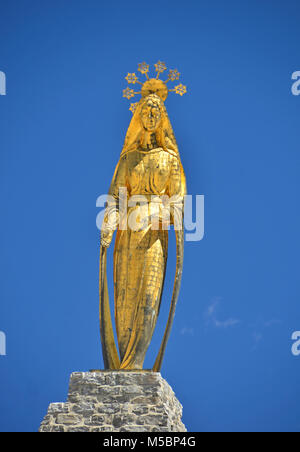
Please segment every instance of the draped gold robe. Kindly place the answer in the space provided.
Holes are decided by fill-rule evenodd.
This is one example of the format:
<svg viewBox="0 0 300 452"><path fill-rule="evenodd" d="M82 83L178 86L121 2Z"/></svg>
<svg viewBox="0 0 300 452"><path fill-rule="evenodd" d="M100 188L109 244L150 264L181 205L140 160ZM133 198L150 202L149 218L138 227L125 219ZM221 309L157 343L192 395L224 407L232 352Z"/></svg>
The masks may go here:
<svg viewBox="0 0 300 452"><path fill-rule="evenodd" d="M149 151L137 150L129 151L122 155L116 168L109 192L116 202L108 204L102 230L114 230L116 217L119 221L120 187L126 187L128 198L142 196L151 203L135 203L127 210L127 229L123 230L118 227L114 251L114 296L115 318L120 360L119 369L142 369L145 355L153 334L159 312L166 268L168 247L168 230L162 229L162 223L165 211L161 197L166 194L170 200L168 207L170 214L170 222L174 224L176 215L183 206L182 201L186 192L185 177L178 153L170 149L157 148Z"/></svg>

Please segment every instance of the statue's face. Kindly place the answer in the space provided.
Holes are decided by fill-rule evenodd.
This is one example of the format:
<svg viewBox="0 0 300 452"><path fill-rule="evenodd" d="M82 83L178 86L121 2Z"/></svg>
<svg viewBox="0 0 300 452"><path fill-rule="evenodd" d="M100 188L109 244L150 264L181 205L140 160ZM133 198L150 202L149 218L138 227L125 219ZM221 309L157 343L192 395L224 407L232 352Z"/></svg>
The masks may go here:
<svg viewBox="0 0 300 452"><path fill-rule="evenodd" d="M141 114L141 118L144 128L150 132L155 132L157 129L160 123L161 119L161 115L159 107L157 104L152 102L153 101L148 101L142 108Z"/></svg>

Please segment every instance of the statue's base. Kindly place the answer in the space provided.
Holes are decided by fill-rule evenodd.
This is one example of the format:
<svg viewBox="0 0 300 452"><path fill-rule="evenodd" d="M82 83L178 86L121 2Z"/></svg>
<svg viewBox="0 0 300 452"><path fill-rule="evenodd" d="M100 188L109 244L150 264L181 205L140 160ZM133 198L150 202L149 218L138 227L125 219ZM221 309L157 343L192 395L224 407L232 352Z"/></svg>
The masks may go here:
<svg viewBox="0 0 300 452"><path fill-rule="evenodd" d="M50 403L48 412L41 424L39 431L44 432L171 432L185 432L186 428L181 420L182 407L168 383L161 376L159 372L142 371L105 371L75 372L71 373L67 403Z"/></svg>

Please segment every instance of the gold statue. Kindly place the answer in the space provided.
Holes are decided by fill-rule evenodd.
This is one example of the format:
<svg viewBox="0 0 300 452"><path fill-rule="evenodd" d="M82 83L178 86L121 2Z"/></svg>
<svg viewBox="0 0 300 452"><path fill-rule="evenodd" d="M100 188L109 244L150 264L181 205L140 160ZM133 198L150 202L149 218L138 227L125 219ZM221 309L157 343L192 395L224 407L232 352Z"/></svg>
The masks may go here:
<svg viewBox="0 0 300 452"><path fill-rule="evenodd" d="M159 61L155 66L158 77L150 79L148 75L149 67L146 63L140 63L138 70L148 78L143 84L134 73L129 73L126 78L129 83L142 85L140 101L130 106L133 116L128 129L122 151L111 184L101 232L100 273L100 329L105 369L142 369L145 355L153 334L159 312L164 282L167 259L169 225L173 223L176 234L177 248L176 273L168 321L160 349L152 371L159 371L172 324L181 281L183 254L183 202L186 191L185 177L172 127L170 123L164 103L170 90L182 95L186 92L186 87L180 83L173 89L167 89L167 81L179 79L178 70L171 70L166 81L159 80L159 76L166 68L165 64ZM115 343L110 311L106 273L106 251L111 242L114 230L117 230L114 252L114 309L119 355ZM126 192L125 197L128 208L125 212L125 227L120 225L124 219L120 207L123 201L120 195L122 189ZM129 99L138 93L128 87L123 92L123 96Z"/></svg>

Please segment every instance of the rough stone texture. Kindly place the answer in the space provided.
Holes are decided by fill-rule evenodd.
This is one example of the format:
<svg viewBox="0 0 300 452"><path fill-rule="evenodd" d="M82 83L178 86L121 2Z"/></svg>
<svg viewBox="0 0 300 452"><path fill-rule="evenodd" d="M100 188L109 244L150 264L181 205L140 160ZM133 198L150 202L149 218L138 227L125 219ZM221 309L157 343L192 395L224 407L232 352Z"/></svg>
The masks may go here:
<svg viewBox="0 0 300 452"><path fill-rule="evenodd" d="M168 383L161 377L160 373L143 371L99 371L95 372L75 372L71 373L67 403L50 403L48 412L41 424L39 431L44 432L172 432L185 432L186 428L181 420L182 412L182 407Z"/></svg>

